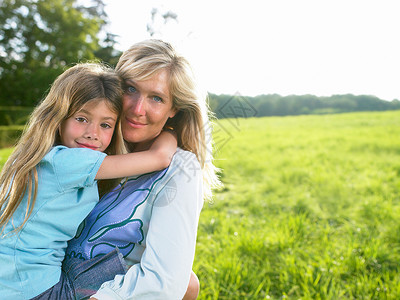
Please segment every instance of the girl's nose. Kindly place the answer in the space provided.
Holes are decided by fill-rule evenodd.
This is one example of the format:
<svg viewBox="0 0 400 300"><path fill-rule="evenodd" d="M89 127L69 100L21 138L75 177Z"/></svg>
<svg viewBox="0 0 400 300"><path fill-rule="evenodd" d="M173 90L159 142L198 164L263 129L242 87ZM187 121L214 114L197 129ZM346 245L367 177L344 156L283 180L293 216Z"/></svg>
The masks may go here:
<svg viewBox="0 0 400 300"><path fill-rule="evenodd" d="M94 125L96 124L89 124L85 133L85 138L95 140L99 139L98 138L98 130L97 126Z"/></svg>

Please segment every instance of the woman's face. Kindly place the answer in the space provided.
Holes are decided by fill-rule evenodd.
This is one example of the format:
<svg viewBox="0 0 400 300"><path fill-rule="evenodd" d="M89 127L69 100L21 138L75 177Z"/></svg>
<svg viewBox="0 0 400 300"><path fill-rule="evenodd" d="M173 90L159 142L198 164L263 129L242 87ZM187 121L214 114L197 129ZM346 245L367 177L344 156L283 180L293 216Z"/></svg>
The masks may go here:
<svg viewBox="0 0 400 300"><path fill-rule="evenodd" d="M173 107L168 84L168 74L166 70L161 70L149 79L140 81L125 80L125 89L123 97L123 116L121 120L122 130L123 136L126 141L135 145L135 150L143 150L148 148L155 137L159 135L167 120L175 115L176 111Z"/></svg>

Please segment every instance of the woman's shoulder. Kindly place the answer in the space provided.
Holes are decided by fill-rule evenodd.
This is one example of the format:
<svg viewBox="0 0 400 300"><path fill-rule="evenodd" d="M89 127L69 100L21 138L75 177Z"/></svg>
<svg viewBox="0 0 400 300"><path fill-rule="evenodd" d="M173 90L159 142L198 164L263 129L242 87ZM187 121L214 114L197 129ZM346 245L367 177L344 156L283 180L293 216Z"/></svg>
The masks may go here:
<svg viewBox="0 0 400 300"><path fill-rule="evenodd" d="M170 167L198 167L200 170L200 164L195 154L192 152L185 150L182 149L178 147L176 153L175 153L171 162Z"/></svg>
<svg viewBox="0 0 400 300"><path fill-rule="evenodd" d="M182 159L193 160L197 161L198 162L196 155L192 152L187 150L183 150L182 148L178 147L176 153L174 154L173 161L176 160L178 161Z"/></svg>
<svg viewBox="0 0 400 300"><path fill-rule="evenodd" d="M200 164L195 154L189 151L184 150L178 147L177 150L173 157L173 158L166 174L174 177L181 176L189 178L197 177L201 177L202 171Z"/></svg>
<svg viewBox="0 0 400 300"><path fill-rule="evenodd" d="M162 170L134 176L132 176L123 181L121 185L116 188L112 191L119 194L122 189L124 193L131 194L133 190L150 190L154 189L158 190L164 187L181 181L188 182L195 178L201 178L202 170L195 154L189 151L184 150L180 148L178 148L172 159L170 166L167 168Z"/></svg>

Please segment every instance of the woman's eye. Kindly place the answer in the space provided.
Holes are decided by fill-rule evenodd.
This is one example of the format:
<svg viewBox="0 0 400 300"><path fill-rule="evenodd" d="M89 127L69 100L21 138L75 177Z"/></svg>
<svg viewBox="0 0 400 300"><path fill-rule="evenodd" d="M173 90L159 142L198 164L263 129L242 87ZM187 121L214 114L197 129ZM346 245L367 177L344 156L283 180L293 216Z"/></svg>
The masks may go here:
<svg viewBox="0 0 400 300"><path fill-rule="evenodd" d="M132 93L136 92L136 88L132 86L128 86L126 89L126 90L128 93Z"/></svg>
<svg viewBox="0 0 400 300"><path fill-rule="evenodd" d="M157 102L163 102L163 99L157 96L153 96L153 100Z"/></svg>

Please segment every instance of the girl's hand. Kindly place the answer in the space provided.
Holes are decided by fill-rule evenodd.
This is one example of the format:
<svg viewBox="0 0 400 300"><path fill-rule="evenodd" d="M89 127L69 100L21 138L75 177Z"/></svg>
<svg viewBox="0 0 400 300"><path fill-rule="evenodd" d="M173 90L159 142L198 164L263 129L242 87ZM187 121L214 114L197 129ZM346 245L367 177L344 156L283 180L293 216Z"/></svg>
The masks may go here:
<svg viewBox="0 0 400 300"><path fill-rule="evenodd" d="M167 167L170 163L174 154L175 154L177 146L177 137L176 133L172 130L165 130L160 133L160 134L155 140L151 146L149 150L150 151L156 155L160 158L164 158L168 163L165 167Z"/></svg>

